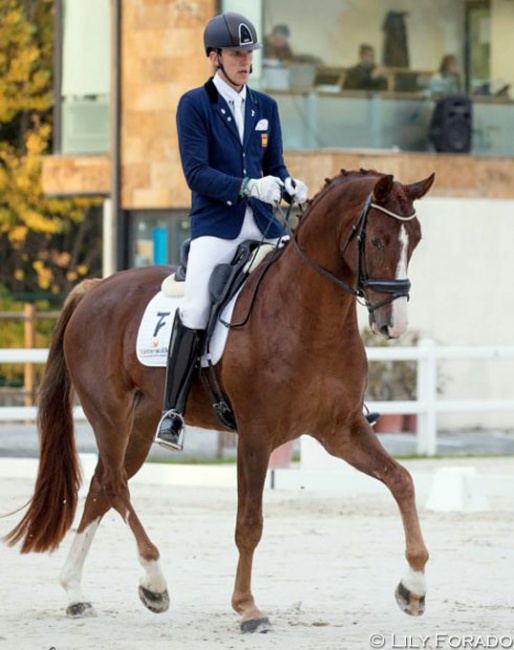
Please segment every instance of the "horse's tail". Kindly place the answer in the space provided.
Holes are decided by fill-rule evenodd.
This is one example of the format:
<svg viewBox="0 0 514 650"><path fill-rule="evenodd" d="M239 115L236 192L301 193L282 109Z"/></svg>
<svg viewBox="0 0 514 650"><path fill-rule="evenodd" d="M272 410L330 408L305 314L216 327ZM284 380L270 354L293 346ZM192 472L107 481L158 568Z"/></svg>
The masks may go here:
<svg viewBox="0 0 514 650"><path fill-rule="evenodd" d="M39 392L38 430L40 439L39 452L39 465L34 494L29 503L28 510L18 525L2 539L10 546L22 542L21 553L50 551L55 550L72 524L77 506L79 488L82 480L79 460L75 444L72 406L73 386L64 355L63 342L67 325L81 299L99 280L86 280L73 289L66 301L56 325L51 344L47 363Z"/></svg>

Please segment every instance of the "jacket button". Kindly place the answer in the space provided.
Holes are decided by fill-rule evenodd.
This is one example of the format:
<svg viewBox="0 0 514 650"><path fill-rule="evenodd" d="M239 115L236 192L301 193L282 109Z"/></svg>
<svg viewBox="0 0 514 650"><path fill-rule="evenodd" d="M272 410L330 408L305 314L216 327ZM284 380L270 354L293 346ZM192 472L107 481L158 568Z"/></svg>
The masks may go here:
<svg viewBox="0 0 514 650"><path fill-rule="evenodd" d="M227 203L227 205L231 206L233 205L232 201L228 200Z"/></svg>

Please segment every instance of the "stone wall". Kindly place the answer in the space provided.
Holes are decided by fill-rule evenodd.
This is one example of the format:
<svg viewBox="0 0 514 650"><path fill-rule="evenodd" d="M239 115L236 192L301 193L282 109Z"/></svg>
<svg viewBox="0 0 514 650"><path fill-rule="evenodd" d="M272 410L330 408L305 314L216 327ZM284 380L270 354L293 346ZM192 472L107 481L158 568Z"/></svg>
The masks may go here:
<svg viewBox="0 0 514 650"><path fill-rule="evenodd" d="M325 177L331 177L339 173L342 168L353 169L365 168L393 174L397 179L405 183L414 182L426 177L432 172L436 172L436 181L430 196L477 198L514 198L514 158L481 157L466 155L403 152L399 153L350 152L346 153L341 151L299 152L286 152L286 160L289 170L293 175L306 179L309 185L311 197L322 186Z"/></svg>
<svg viewBox="0 0 514 650"><path fill-rule="evenodd" d="M206 23L215 11L215 0L198 0L192 3L181 0L124 0L122 16L122 50L123 54L122 77L122 207L128 209L163 208L183 206L189 202L189 193L184 181L180 164L175 123L176 106L181 95L187 90L203 83L212 71L203 51L203 31Z"/></svg>

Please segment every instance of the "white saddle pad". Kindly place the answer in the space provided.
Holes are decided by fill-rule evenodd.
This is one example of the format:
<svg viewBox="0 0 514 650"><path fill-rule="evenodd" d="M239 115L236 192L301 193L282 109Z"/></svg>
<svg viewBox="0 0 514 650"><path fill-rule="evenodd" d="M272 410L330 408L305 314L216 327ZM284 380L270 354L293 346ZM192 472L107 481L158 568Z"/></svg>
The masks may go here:
<svg viewBox="0 0 514 650"><path fill-rule="evenodd" d="M160 290L147 305L139 328L136 345L137 358L144 366L157 367L166 366L168 348L176 309L181 305L182 297L168 297ZM223 323L218 320L213 333L210 344L210 360L214 365L221 359L225 346L229 329L224 323L230 323L238 292L222 311L221 316ZM204 355L201 361L203 366L208 366L208 357Z"/></svg>
<svg viewBox="0 0 514 650"><path fill-rule="evenodd" d="M140 325L136 345L137 358L143 365L154 367L166 366L169 343L176 310L181 305L185 283L174 281L174 274L170 274L162 283L160 292L156 294L147 306ZM202 366L207 367L209 359L215 365L221 358L225 347L235 302L239 294L241 287L221 313L210 341L210 354L202 357L201 362ZM258 248L247 265L245 271L249 274L258 266L266 255L275 248L272 244L265 243ZM284 237L281 246L287 241L288 237Z"/></svg>

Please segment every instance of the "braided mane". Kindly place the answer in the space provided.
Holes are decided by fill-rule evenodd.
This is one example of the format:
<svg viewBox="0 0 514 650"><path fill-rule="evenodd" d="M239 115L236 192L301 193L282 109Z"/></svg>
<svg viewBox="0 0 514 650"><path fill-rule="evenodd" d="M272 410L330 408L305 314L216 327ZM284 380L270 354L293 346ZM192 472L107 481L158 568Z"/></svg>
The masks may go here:
<svg viewBox="0 0 514 650"><path fill-rule="evenodd" d="M301 216L300 222L303 222L310 212L313 207L334 187L341 184L356 178L363 178L369 176L375 176L382 177L384 174L375 170L367 170L362 168L358 170L349 170L341 169L339 174L332 178L325 178L325 182L322 188L310 199L306 203L306 207Z"/></svg>

